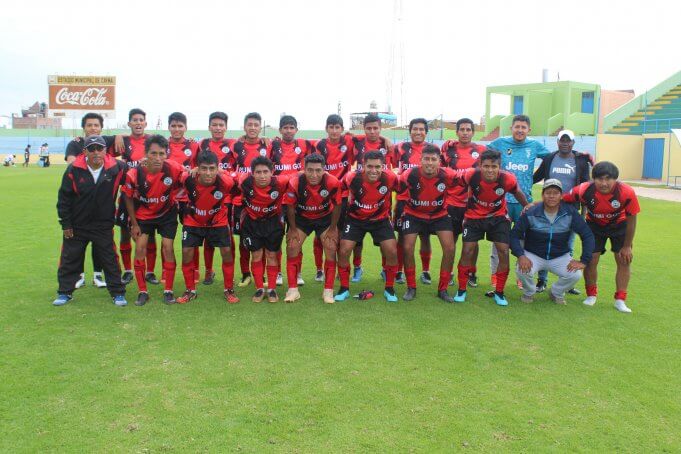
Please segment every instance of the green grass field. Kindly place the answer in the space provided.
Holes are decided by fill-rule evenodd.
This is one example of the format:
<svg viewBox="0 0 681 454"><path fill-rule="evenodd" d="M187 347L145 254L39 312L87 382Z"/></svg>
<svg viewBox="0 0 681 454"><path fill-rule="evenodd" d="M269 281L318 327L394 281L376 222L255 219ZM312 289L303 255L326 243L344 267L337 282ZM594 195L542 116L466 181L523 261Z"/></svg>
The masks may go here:
<svg viewBox="0 0 681 454"><path fill-rule="evenodd" d="M76 451L85 452L284 451L310 452L341 451L589 451L680 452L681 390L681 315L677 232L681 223L681 205L642 199L629 301L634 314L622 315L612 308L613 258L602 260L599 303L590 309L572 295L566 307L555 306L542 297L530 306L518 302L519 292L510 283L506 290L512 305L502 309L483 296L484 286L469 292L469 303L449 306L434 298L435 286L420 286L417 301L388 305L382 298L325 305L320 300L321 286L313 281L312 254L308 251L304 267L303 300L293 304L225 304L219 284L199 288L199 299L185 306L160 304L161 288L151 288L153 301L144 307L115 308L105 291L88 286L76 292L73 302L61 308L53 307L60 236L55 207L56 191L63 167L0 170L0 192L4 196L0 226L0 317L2 329L0 340L0 452ZM381 289L379 251L365 247L365 281L351 290ZM479 265L481 280L487 283L486 244ZM181 273L177 271L176 295L182 291ZM129 301L135 300L136 284L130 284ZM433 268L436 276L440 254L434 253ZM92 277L88 248L87 273ZM253 289L238 292L248 298Z"/></svg>

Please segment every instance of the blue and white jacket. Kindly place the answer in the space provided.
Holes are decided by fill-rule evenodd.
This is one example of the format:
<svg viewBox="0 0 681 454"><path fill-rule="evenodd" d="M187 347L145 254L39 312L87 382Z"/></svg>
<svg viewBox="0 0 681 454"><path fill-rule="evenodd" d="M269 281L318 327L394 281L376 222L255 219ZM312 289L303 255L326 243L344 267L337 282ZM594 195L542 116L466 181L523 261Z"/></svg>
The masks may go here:
<svg viewBox="0 0 681 454"><path fill-rule="evenodd" d="M510 242L512 254L517 257L523 256L526 251L548 260L570 253L569 240L571 233L574 232L580 236L582 243L582 254L580 261L586 265L590 262L595 245L595 241L593 233L579 213L574 207L564 202L560 203L557 215L553 222L549 221L544 212L544 205L540 202L521 215L511 231ZM520 243L524 239L524 246Z"/></svg>

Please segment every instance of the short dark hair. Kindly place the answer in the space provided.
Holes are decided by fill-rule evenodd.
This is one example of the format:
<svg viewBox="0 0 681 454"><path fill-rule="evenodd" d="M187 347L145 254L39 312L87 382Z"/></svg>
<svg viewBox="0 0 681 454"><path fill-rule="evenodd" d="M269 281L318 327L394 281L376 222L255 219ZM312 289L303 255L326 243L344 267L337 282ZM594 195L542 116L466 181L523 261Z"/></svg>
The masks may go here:
<svg viewBox="0 0 681 454"><path fill-rule="evenodd" d="M209 124L214 119L218 119L223 120L226 124L228 121L228 116L225 112L218 111L211 113L209 116Z"/></svg>
<svg viewBox="0 0 681 454"><path fill-rule="evenodd" d="M251 163L251 171L254 172L257 166L261 166L263 165L267 166L271 172L274 168L273 162L268 158L264 156L257 156Z"/></svg>
<svg viewBox="0 0 681 454"><path fill-rule="evenodd" d="M385 156L379 151L370 151L365 154L363 158L363 162L365 162L369 160L373 160L377 159L381 161L383 163L385 163Z"/></svg>
<svg viewBox="0 0 681 454"><path fill-rule="evenodd" d="M90 119L95 119L99 120L100 126L103 127L103 123L104 121L103 116L97 113L91 112L85 114L82 118L81 123L81 128L84 128L87 120Z"/></svg>
<svg viewBox="0 0 681 454"><path fill-rule="evenodd" d="M218 165L218 160L216 155L212 152L208 150L204 150L199 152L196 157L196 163L197 167L203 164L211 165L212 164Z"/></svg>
<svg viewBox="0 0 681 454"><path fill-rule="evenodd" d="M607 161L601 161L593 166L592 173L592 178L594 179L602 177L610 177L616 180L619 176L619 171L616 165L611 162Z"/></svg>
<svg viewBox="0 0 681 454"><path fill-rule="evenodd" d="M489 148L488 148L481 154L480 159L481 164L484 160L498 161L501 162L501 154L499 151Z"/></svg>
<svg viewBox="0 0 681 454"><path fill-rule="evenodd" d="M187 123L187 119L186 115L180 112L174 112L169 115L168 120L168 126L171 126L170 125L173 121L183 123L186 127Z"/></svg>
<svg viewBox="0 0 681 454"><path fill-rule="evenodd" d="M244 118L244 125L246 124L249 119L254 119L258 121L260 123L262 123L262 118L260 114L256 112L249 112Z"/></svg>
<svg viewBox="0 0 681 454"><path fill-rule="evenodd" d="M474 123L471 119L467 118L460 118L456 123L456 131L458 131L463 124L470 124L471 126L472 131L475 132L475 128Z"/></svg>
<svg viewBox="0 0 681 454"><path fill-rule="evenodd" d="M379 123L379 127L381 122L379 117L375 114L368 114L363 120L363 126L365 126L369 123L371 123L375 122Z"/></svg>
<svg viewBox="0 0 681 454"><path fill-rule="evenodd" d="M439 148L438 147L431 144L427 144L422 150L422 155L425 154L433 154L440 155L441 153Z"/></svg>
<svg viewBox="0 0 681 454"><path fill-rule="evenodd" d="M340 125L341 127L345 126L343 124L343 120L341 116L337 114L332 114L327 117L325 127L326 127L334 125Z"/></svg>
<svg viewBox="0 0 681 454"><path fill-rule="evenodd" d="M285 115L280 118L279 127L280 128L284 128L282 127L289 125L293 125L296 129L298 126L297 121L294 116L289 115Z"/></svg>
<svg viewBox="0 0 681 454"><path fill-rule="evenodd" d="M148 137L145 141L145 153L149 151L151 144L155 144L159 146L167 151L168 149L168 140L164 137L160 135L156 134Z"/></svg>
<svg viewBox="0 0 681 454"><path fill-rule="evenodd" d="M318 153L314 153L307 155L304 160L305 167L308 164L314 164L318 163L322 165L323 166L325 166L326 162L324 156Z"/></svg>
<svg viewBox="0 0 681 454"><path fill-rule="evenodd" d="M512 121L512 125L517 122L525 122L527 123L528 127L532 125L531 124L529 116L523 114L519 114L514 116Z"/></svg>
<svg viewBox="0 0 681 454"><path fill-rule="evenodd" d="M146 112L139 108L134 108L130 110L128 116L129 121L131 121L133 116L136 115L142 115L146 120Z"/></svg>
<svg viewBox="0 0 681 454"><path fill-rule="evenodd" d="M426 133L428 132L428 123L426 119L424 118L418 117L420 118L415 118L410 121L409 124L409 131L410 133L414 125L420 123L424 124Z"/></svg>

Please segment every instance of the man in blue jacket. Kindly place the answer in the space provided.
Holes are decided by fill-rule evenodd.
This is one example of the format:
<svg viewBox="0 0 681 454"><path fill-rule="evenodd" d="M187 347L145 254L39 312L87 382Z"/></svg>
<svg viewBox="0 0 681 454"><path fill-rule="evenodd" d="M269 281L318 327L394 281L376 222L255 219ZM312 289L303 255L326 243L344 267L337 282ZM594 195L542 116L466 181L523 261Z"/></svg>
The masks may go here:
<svg viewBox="0 0 681 454"><path fill-rule="evenodd" d="M522 214L512 229L510 243L512 254L518 258L517 275L523 285L522 302L532 303L536 290L532 277L540 270L547 270L557 275L559 279L550 287L549 298L557 304L565 304L565 292L572 288L582 276L582 271L591 260L595 242L593 234L577 210L571 205L561 201L562 195L562 183L556 179L546 179L542 189L542 200ZM569 238L573 232L579 235L582 242L582 255L578 261L571 256Z"/></svg>

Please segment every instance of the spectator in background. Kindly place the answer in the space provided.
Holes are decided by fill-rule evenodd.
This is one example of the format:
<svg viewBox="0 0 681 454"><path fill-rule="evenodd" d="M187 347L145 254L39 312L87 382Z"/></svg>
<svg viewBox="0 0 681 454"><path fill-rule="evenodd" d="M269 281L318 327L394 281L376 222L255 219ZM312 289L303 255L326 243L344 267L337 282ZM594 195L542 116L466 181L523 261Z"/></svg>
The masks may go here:
<svg viewBox="0 0 681 454"><path fill-rule="evenodd" d="M24 153L24 162L23 167L27 167L29 166L30 156L30 144L25 148Z"/></svg>
<svg viewBox="0 0 681 454"><path fill-rule="evenodd" d="M8 154L5 158L3 162L3 166L10 167L16 167L15 162L15 160L16 156L12 154Z"/></svg>

